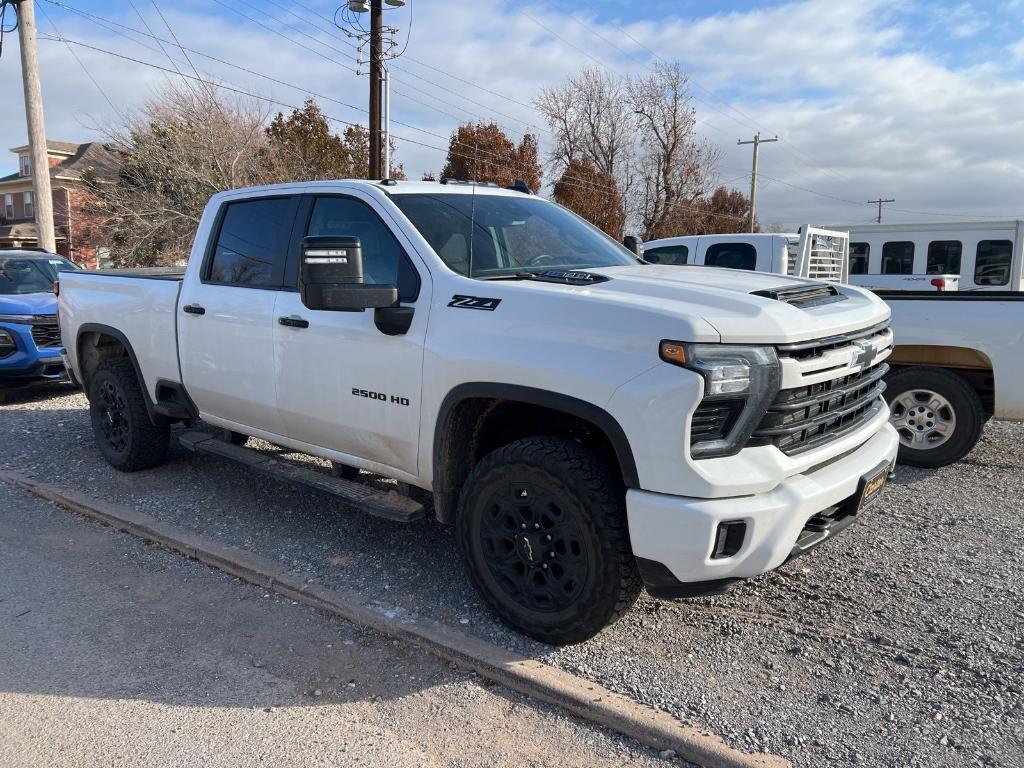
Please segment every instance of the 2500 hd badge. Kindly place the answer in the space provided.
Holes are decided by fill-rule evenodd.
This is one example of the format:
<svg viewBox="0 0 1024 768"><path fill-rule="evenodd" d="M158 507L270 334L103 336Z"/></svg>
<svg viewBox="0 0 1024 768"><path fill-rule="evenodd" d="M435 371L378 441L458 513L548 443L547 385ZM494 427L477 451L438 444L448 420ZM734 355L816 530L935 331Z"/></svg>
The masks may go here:
<svg viewBox="0 0 1024 768"><path fill-rule="evenodd" d="M352 388L352 395L355 396L383 402L389 402L396 405L409 406L411 401L405 397L377 392L356 388Z"/></svg>

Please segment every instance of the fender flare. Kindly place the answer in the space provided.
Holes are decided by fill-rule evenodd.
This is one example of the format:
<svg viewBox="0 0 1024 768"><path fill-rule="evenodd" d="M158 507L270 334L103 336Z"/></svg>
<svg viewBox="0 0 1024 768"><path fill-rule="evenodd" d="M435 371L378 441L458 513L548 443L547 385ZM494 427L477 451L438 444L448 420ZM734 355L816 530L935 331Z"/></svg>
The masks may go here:
<svg viewBox="0 0 1024 768"><path fill-rule="evenodd" d="M435 492L447 493L454 489L445 488L442 456L448 425L454 408L463 401L477 398L503 400L525 403L559 411L580 418L593 424L605 434L612 446L621 469L623 481L627 488L640 488L639 477L633 452L626 435L618 421L604 409L592 403L564 394L531 387L500 383L470 382L455 386L445 397L441 404L435 424L433 447L433 478Z"/></svg>

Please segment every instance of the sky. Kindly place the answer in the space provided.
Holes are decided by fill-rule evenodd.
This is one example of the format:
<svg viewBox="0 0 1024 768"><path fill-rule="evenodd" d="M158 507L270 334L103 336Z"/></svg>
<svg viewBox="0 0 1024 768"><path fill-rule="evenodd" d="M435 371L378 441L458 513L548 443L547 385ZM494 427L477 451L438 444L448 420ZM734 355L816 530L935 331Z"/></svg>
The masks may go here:
<svg viewBox="0 0 1024 768"><path fill-rule="evenodd" d="M584 68L602 66L622 74L643 73L657 60L678 61L689 76L699 134L719 150L718 181L748 191L751 147L736 145L758 133L781 140L761 147L757 213L763 225L791 230L802 224L851 224L871 220L877 209L866 201L880 197L897 199L885 207L885 221L938 221L987 216L1024 217L1024 0L799 0L792 2L665 0L533 0L409 0L407 6L385 15L405 53L392 64L395 153L411 178L442 168L448 137L460 121L496 120L516 139L526 132L538 133L542 149L552 144L545 125L530 105L540 89ZM331 22L339 3L301 0L36 0L46 124L50 139L78 142L99 139L157 92L163 82L194 71L173 39L194 52L188 56L202 77L263 96L284 112L313 95L337 126L366 120L367 77L358 74L353 42ZM0 58L0 148L26 143L17 33L7 33ZM0 159L0 168L15 169L12 155Z"/></svg>

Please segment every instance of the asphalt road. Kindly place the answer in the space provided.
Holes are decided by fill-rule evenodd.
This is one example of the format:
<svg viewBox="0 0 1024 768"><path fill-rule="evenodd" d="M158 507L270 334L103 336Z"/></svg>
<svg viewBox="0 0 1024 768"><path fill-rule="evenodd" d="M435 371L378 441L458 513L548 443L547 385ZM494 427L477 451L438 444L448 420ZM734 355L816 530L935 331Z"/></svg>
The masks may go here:
<svg viewBox="0 0 1024 768"><path fill-rule="evenodd" d="M306 578L360 593L365 602L409 616L429 616L587 677L719 734L739 749L768 751L789 757L796 766L847 765L945 767L972 765L1024 766L1024 425L991 423L977 449L961 463L934 472L901 468L899 478L859 522L834 541L772 573L742 584L726 596L670 603L644 597L624 619L589 642L561 650L540 644L507 629L482 605L463 573L450 529L428 521L410 525L382 521L340 507L333 499L247 474L226 463L174 449L166 466L131 476L111 471L96 451L80 394L56 397L25 396L0 409L0 465L123 504L275 559Z"/></svg>
<svg viewBox="0 0 1024 768"><path fill-rule="evenodd" d="M8 485L0 484L0 760L3 768L75 766L350 766L606 766L667 764L635 745L497 687L487 687L427 654L294 603L55 508Z"/></svg>

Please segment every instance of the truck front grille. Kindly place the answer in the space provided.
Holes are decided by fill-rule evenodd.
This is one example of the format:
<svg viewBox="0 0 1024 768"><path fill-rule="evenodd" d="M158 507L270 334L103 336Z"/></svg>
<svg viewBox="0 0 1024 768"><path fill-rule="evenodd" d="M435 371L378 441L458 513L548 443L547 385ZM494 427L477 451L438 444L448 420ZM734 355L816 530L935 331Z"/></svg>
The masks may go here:
<svg viewBox="0 0 1024 768"><path fill-rule="evenodd" d="M854 430L875 416L885 405L881 397L886 385L883 380L890 367L883 362L860 371L823 382L781 391L769 408L752 436L751 445L773 444L788 455L798 454L818 447Z"/></svg>
<svg viewBox="0 0 1024 768"><path fill-rule="evenodd" d="M50 322L46 322L34 321L31 328L31 334L35 343L38 348L47 348L60 347L62 344L60 329L56 321Z"/></svg>

